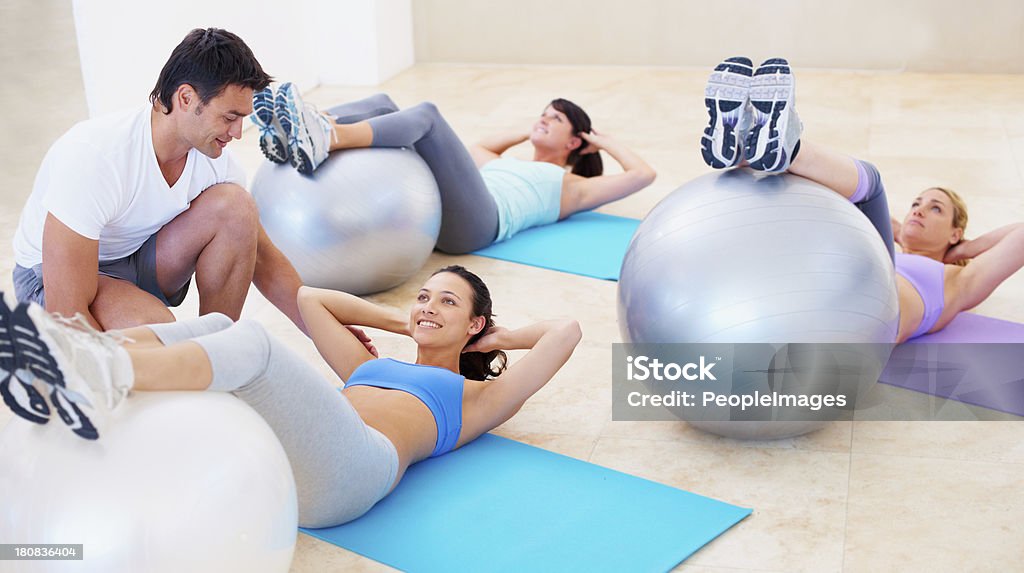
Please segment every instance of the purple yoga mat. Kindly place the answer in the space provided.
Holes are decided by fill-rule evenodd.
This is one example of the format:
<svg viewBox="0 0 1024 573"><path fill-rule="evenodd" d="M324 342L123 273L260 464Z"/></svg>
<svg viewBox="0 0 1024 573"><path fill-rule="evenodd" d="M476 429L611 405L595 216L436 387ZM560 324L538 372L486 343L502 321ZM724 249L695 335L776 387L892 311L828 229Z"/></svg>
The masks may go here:
<svg viewBox="0 0 1024 573"><path fill-rule="evenodd" d="M1024 343L1024 324L1017 323L969 313L961 313L943 329L935 333L925 335L907 342L911 344L934 343Z"/></svg>
<svg viewBox="0 0 1024 573"><path fill-rule="evenodd" d="M963 312L941 331L920 337L895 348L879 382L1002 412L1024 416L1024 345L1024 324L1016 323Z"/></svg>

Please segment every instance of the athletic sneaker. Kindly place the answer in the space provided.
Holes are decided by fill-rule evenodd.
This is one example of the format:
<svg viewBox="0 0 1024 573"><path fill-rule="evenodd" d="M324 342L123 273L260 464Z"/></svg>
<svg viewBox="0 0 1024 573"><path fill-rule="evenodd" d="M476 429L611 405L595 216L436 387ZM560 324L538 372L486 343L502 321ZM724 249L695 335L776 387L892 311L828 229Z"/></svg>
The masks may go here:
<svg viewBox="0 0 1024 573"><path fill-rule="evenodd" d="M267 159L275 163L282 164L289 162L290 157L287 133L281 125L274 112L275 94L272 87L268 86L262 90L254 93L253 98L254 112L251 117L252 121L260 130L260 148Z"/></svg>
<svg viewBox="0 0 1024 573"><path fill-rule="evenodd" d="M66 386L65 379L58 364L33 321L28 315L29 305L19 303L10 315L11 330L14 334L15 351L18 361L15 377L25 386L42 387L49 394L51 406L72 431L81 437L94 440L98 438L98 433L92 420L80 409L76 403L66 398Z"/></svg>
<svg viewBox="0 0 1024 573"><path fill-rule="evenodd" d="M328 118L318 112L314 106L304 104L295 86L290 82L282 85L278 90L275 102L275 113L281 125L288 134L289 147L291 154L291 163L301 174L310 175L328 157L330 146L334 133L333 124Z"/></svg>
<svg viewBox="0 0 1024 573"><path fill-rule="evenodd" d="M21 304L15 312L16 317L22 308L36 334L33 342L38 346L41 342L44 355L57 368L39 372L32 368L26 369L52 387L50 402L75 434L87 439L96 440L107 413L117 407L128 395L134 380L134 373L130 357L121 345L124 338L95 330L80 316L70 319L48 314L40 305L32 304L27 306Z"/></svg>
<svg viewBox="0 0 1024 573"><path fill-rule="evenodd" d="M764 61L754 73L750 87L750 101L754 111L754 123L746 143L746 157L752 169L774 172L786 171L798 151L803 126L795 109L795 81L787 60L779 58Z"/></svg>
<svg viewBox="0 0 1024 573"><path fill-rule="evenodd" d="M50 416L50 409L42 393L32 382L31 377L27 381L16 374L28 358L23 356L16 339L18 335L13 326L12 312L2 298L4 293L0 293L0 395L15 414L34 423L43 424L48 423Z"/></svg>
<svg viewBox="0 0 1024 573"><path fill-rule="evenodd" d="M710 121L701 138L702 155L706 163L713 168L719 169L737 165L743 158L742 145L745 138L745 133L751 122L751 114L748 104L748 95L753 68L752 61L745 57L730 57L720 63L708 78L705 91L705 103L710 117Z"/></svg>

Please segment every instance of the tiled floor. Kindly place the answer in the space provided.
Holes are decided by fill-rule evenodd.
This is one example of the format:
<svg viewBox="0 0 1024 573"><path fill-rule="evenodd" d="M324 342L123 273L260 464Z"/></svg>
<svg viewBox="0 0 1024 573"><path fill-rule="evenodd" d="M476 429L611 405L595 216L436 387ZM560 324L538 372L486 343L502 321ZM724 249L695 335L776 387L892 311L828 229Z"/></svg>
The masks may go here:
<svg viewBox="0 0 1024 573"><path fill-rule="evenodd" d="M753 515L694 555L680 570L693 572L758 571L1024 571L1024 425L1015 422L837 423L811 435L769 443L739 442L700 433L680 423L610 422L609 346L618 340L614 284L486 259L433 254L424 269L406 284L370 299L404 307L429 270L452 262L464 263L489 281L502 323L514 327L541 318L567 314L580 320L586 337L570 363L499 434L656 481L756 509ZM800 70L799 103L808 138L873 161L884 174L893 210L900 213L920 189L937 184L959 189L969 200L973 233L1024 218L1024 76L888 74ZM308 101L325 105L387 90L401 106L427 99L436 102L460 135L469 140L498 130L525 127L552 97L566 97L585 105L599 128L617 136L656 167L660 178L651 188L602 210L639 218L679 184L707 172L696 145L705 117L702 101L704 70L429 65L414 67L376 89L323 87L307 95ZM0 86L2 133L18 135L0 138L0 288L10 291L11 235L41 158L52 141L86 113L69 6L60 2L4 4L0 21L0 62L6 79ZM387 567L300 535L292 571L381 570ZM310 343L254 290L243 314L260 321L329 374ZM1018 273L977 310L984 314L1024 322L1024 273ZM251 175L263 160L251 131L231 147ZM381 334L382 352L409 359L414 351L409 342ZM194 296L179 312L196 313ZM10 417L3 409L0 426Z"/></svg>

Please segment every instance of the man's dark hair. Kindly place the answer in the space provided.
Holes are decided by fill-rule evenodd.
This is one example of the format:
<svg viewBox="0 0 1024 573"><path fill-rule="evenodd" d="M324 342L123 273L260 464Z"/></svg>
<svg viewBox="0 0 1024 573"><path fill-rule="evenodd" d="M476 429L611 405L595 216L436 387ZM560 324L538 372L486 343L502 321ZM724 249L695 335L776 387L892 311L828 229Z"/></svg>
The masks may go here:
<svg viewBox="0 0 1024 573"><path fill-rule="evenodd" d="M157 83L150 95L150 103L160 102L169 114L171 110L174 94L180 85L189 83L196 91L202 104L221 94L228 85L236 85L256 90L263 90L273 79L265 73L248 46L236 35L222 28L193 29L173 51L160 73Z"/></svg>

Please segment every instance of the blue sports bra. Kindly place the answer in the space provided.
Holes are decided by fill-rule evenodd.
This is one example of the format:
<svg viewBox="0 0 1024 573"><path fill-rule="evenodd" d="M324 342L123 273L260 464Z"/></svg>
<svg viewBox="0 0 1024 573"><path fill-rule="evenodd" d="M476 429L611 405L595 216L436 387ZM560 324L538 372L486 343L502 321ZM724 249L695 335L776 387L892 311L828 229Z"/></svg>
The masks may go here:
<svg viewBox="0 0 1024 573"><path fill-rule="evenodd" d="M434 417L437 428L437 438L435 447L430 457L436 457L454 449L461 431L462 417L462 402L464 386L464 377L444 368L408 363L387 358L370 360L362 364L353 372L344 386L367 386L404 391L416 397L429 408Z"/></svg>

